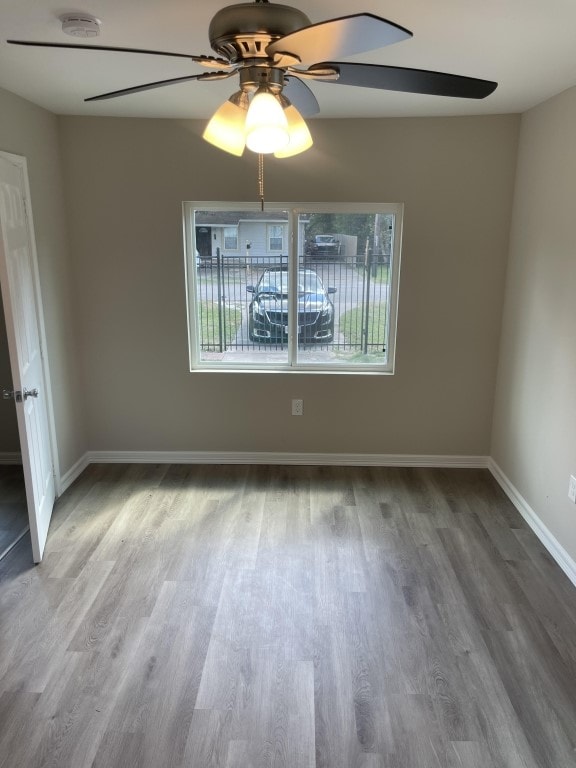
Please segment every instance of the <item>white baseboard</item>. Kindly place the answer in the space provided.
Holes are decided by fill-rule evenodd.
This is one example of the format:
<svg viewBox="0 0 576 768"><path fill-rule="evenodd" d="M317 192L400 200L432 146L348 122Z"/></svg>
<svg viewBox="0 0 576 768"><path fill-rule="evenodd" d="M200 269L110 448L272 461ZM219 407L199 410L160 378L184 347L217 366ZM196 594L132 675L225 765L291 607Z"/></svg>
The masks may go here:
<svg viewBox="0 0 576 768"><path fill-rule="evenodd" d="M488 457L482 456L407 455L314 453L260 452L174 452L120 451L93 451L86 454L86 463L150 463L201 464L317 465L352 466L387 466L465 468L488 468Z"/></svg>
<svg viewBox="0 0 576 768"><path fill-rule="evenodd" d="M22 461L21 452L0 452L0 465L21 465Z"/></svg>
<svg viewBox="0 0 576 768"><path fill-rule="evenodd" d="M576 563L555 537L496 463L490 458L487 467L521 515L572 583L576 586Z"/></svg>
<svg viewBox="0 0 576 768"><path fill-rule="evenodd" d="M67 489L80 475L89 464L90 462L88 454L84 454L64 475L59 478L57 493L58 496L62 495Z"/></svg>

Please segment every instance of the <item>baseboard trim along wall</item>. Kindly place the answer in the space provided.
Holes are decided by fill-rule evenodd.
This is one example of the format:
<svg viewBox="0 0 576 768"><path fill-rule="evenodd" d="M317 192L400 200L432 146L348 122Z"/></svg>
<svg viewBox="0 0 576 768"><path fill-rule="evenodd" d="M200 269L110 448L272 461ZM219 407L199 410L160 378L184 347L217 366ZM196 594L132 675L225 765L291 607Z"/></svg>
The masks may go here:
<svg viewBox="0 0 576 768"><path fill-rule="evenodd" d="M61 496L83 472L91 462L89 454L87 452L63 475L58 479L57 477L57 495Z"/></svg>
<svg viewBox="0 0 576 768"><path fill-rule="evenodd" d="M304 453L274 452L116 452L96 451L87 453L88 463L166 463L199 464L260 464L358 466L446 467L487 468L489 460L486 456L404 455L372 454Z"/></svg>
<svg viewBox="0 0 576 768"><path fill-rule="evenodd" d="M544 546L572 583L576 587L576 563L555 537L528 503L491 457L488 462L488 468L508 497Z"/></svg>
<svg viewBox="0 0 576 768"><path fill-rule="evenodd" d="M67 489L89 464L98 463L138 463L209 464L250 464L356 466L388 466L466 468L487 468L489 459L483 456L405 455L371 454L302 453L268 452L161 452L139 451L89 451L59 479L59 496Z"/></svg>
<svg viewBox="0 0 576 768"><path fill-rule="evenodd" d="M572 583L576 586L576 563L570 556L498 466L490 457L480 456L359 454L256 452L159 452L137 451L92 451L87 453L59 479L59 496L65 491L90 463L102 463L245 464L312 465L345 466L387 466L457 468L484 468L490 471L513 504Z"/></svg>

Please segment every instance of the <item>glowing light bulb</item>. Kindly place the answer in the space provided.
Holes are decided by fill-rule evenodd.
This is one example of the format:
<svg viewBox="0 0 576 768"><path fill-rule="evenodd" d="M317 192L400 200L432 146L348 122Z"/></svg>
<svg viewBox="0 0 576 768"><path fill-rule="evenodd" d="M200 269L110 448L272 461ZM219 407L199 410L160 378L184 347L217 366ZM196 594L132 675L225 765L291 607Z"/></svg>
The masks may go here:
<svg viewBox="0 0 576 768"><path fill-rule="evenodd" d="M266 87L260 87L252 99L245 121L245 134L246 146L255 153L266 154L277 152L287 146L289 142L288 120L278 99Z"/></svg>
<svg viewBox="0 0 576 768"><path fill-rule="evenodd" d="M217 147L234 155L242 156L245 146L245 126L248 104L248 97L243 93L239 91L228 100L214 113L203 134L203 139Z"/></svg>
<svg viewBox="0 0 576 768"><path fill-rule="evenodd" d="M283 111L288 121L289 143L284 147L274 152L275 157L280 158L284 158L293 156L303 152L310 148L313 143L312 137L308 128L304 120L298 110L286 99L283 100L288 104Z"/></svg>

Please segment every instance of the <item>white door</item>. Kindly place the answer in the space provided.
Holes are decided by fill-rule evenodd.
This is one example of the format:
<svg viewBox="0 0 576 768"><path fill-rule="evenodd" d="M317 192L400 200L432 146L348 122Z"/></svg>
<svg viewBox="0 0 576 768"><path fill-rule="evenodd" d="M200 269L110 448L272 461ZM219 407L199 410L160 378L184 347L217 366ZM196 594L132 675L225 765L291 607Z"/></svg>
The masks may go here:
<svg viewBox="0 0 576 768"><path fill-rule="evenodd" d="M32 225L29 203L25 159L0 153L0 281L5 312L13 385L13 390L4 394L15 398L25 482L34 562L41 562L55 498L55 485L47 407L47 390L45 385L39 320L40 314L40 300Z"/></svg>

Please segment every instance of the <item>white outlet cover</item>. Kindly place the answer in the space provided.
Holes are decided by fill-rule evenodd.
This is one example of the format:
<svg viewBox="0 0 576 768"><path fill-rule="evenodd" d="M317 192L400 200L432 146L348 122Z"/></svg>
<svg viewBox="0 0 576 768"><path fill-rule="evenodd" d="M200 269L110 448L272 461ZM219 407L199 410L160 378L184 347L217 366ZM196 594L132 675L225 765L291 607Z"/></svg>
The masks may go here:
<svg viewBox="0 0 576 768"><path fill-rule="evenodd" d="M292 416L303 416L303 399L292 399Z"/></svg>

